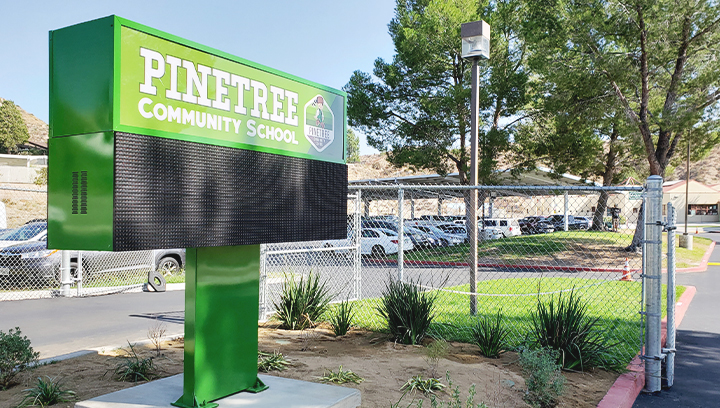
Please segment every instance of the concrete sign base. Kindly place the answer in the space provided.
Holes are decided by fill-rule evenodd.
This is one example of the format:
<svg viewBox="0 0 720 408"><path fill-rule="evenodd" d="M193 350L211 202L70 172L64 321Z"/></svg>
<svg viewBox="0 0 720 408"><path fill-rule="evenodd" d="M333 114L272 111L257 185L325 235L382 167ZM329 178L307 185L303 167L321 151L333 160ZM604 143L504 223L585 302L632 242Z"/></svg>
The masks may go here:
<svg viewBox="0 0 720 408"><path fill-rule="evenodd" d="M360 392L356 389L332 385L328 385L264 375L259 375L260 380L271 388L261 393L252 393L242 392L214 401L220 408L241 407L275 408L280 407L307 408L355 408L360 406L361 400ZM172 408L170 402L183 391L183 374L173 376L77 403L75 408Z"/></svg>

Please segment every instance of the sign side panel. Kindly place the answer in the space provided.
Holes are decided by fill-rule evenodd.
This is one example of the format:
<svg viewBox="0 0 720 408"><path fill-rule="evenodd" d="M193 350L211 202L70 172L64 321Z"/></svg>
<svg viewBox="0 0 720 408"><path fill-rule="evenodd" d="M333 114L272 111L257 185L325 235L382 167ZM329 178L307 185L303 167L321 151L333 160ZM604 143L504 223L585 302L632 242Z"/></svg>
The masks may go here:
<svg viewBox="0 0 720 408"><path fill-rule="evenodd" d="M113 46L113 27L114 17L108 17L57 30L51 32L50 37L51 56L50 89L50 136L54 137L112 130L113 68L114 55Z"/></svg>
<svg viewBox="0 0 720 408"><path fill-rule="evenodd" d="M48 248L53 249L86 250L112 250L113 218L113 187L114 138L112 132L88 134L49 139L49 164L48 197Z"/></svg>

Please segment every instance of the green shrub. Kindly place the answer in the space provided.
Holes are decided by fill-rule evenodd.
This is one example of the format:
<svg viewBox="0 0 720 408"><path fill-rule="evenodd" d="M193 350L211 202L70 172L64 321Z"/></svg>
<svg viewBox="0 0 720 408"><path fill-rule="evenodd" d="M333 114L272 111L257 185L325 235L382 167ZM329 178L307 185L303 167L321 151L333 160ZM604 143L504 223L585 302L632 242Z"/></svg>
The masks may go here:
<svg viewBox="0 0 720 408"><path fill-rule="evenodd" d="M70 390L66 390L62 385L60 380L56 380L48 376L46 380L42 378L38 378L34 387L23 391L24 397L18 406L19 407L38 406L43 407L60 403L75 401L75 392Z"/></svg>
<svg viewBox="0 0 720 408"><path fill-rule="evenodd" d="M333 331L336 336L343 336L348 332L352 325L352 321L355 315L354 309L354 304L346 300L340 303L335 309L333 314L330 317L330 322Z"/></svg>
<svg viewBox="0 0 720 408"><path fill-rule="evenodd" d="M38 170L37 175L34 179L33 181L35 185L43 186L47 185L48 175L48 167L43 167Z"/></svg>
<svg viewBox="0 0 720 408"><path fill-rule="evenodd" d="M527 403L534 407L541 408L550 408L556 406L559 398L563 394L565 379L561 372L561 366L556 362L558 359L558 351L549 349L540 349L538 350L525 350L521 351L519 361L525 381L527 389L524 399Z"/></svg>
<svg viewBox="0 0 720 408"><path fill-rule="evenodd" d="M113 377L120 381L135 382L142 380L149 381L157 377L158 370L153 361L153 357L143 358L140 357L135 350L133 345L129 343L129 351L125 350L125 355L119 357L120 361L116 365L113 371Z"/></svg>
<svg viewBox="0 0 720 408"><path fill-rule="evenodd" d="M532 315L533 335L536 345L542 348L550 348L559 352L558 362L565 368L582 370L593 367L600 367L612 369L618 369L621 365L617 359L609 351L618 344L609 344L607 339L611 338L606 331L600 328L599 318L592 318L588 316L587 307L572 291L568 297L559 295L557 299L552 298L546 303L538 302L536 313Z"/></svg>
<svg viewBox="0 0 720 408"><path fill-rule="evenodd" d="M290 363L283 355L283 354L276 351L271 354L271 353L258 352L258 370L262 372L279 371L285 370Z"/></svg>
<svg viewBox="0 0 720 408"><path fill-rule="evenodd" d="M382 294L381 305L376 309L387 323L387 327L395 341L405 344L410 344L414 345L420 343L425 336L435 316L433 311L435 302L437 298L437 292L431 293L421 291L419 283L409 283L392 280L387 285Z"/></svg>
<svg viewBox="0 0 720 408"><path fill-rule="evenodd" d="M426 395L433 394L437 391L441 391L447 387L437 379L433 377L429 378L424 378L420 375L418 375L413 377L409 380L401 387L401 391L409 391L407 392L417 391L421 392Z"/></svg>
<svg viewBox="0 0 720 408"><path fill-rule="evenodd" d="M327 286L327 282L320 282L319 275L312 273L307 275L307 279L303 276L297 283L292 276L286 275L279 301L273 304L276 310L276 317L281 323L281 328L292 330L303 330L310 327L313 327L320 318L327 310L332 297Z"/></svg>
<svg viewBox="0 0 720 408"><path fill-rule="evenodd" d="M502 324L501 309L494 318L489 316L484 316L478 320L475 326L471 327L471 331L474 342L480 349L480 351L484 356L492 358L497 358L505 349L507 345L506 340L509 334L508 330Z"/></svg>
<svg viewBox="0 0 720 408"><path fill-rule="evenodd" d="M29 340L26 336L22 336L21 330L17 327L14 329L10 329L7 334L0 330L0 390L5 389L14 383L14 379L17 374L38 361L39 353L34 351Z"/></svg>
<svg viewBox="0 0 720 408"><path fill-rule="evenodd" d="M359 384L365 380L357 374L350 370L343 370L342 366L340 366L337 372L330 370L326 370L324 374L320 379L321 381L326 382L338 384L352 383Z"/></svg>

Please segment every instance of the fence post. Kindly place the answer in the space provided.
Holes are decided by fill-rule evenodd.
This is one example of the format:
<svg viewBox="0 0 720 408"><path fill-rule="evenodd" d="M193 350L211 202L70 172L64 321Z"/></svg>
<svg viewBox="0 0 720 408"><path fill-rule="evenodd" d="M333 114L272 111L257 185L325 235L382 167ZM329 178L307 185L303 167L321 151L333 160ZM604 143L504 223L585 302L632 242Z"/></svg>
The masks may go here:
<svg viewBox="0 0 720 408"><path fill-rule="evenodd" d="M71 278L70 255L70 251L66 250L62 250L61 253L60 281L61 286L60 291L61 296L66 297L70 297Z"/></svg>
<svg viewBox="0 0 720 408"><path fill-rule="evenodd" d="M399 188L398 193L398 243L397 266L397 277L398 281L403 282L404 252L404 219L403 212L404 190Z"/></svg>
<svg viewBox="0 0 720 408"><path fill-rule="evenodd" d="M659 392L661 388L661 361L663 357L661 351L661 282L662 210L662 180L660 176L652 175L647 180L647 213L645 229L646 233L643 253L647 252L647 269L644 273L644 277L647 281L646 288L646 336L644 361L645 359L645 377L646 383L645 388L647 392Z"/></svg>
<svg viewBox="0 0 720 408"><path fill-rule="evenodd" d="M564 194L564 230L566 233L569 229L568 211L569 209L569 196L568 191L565 191Z"/></svg>
<svg viewBox="0 0 720 408"><path fill-rule="evenodd" d="M78 297L82 296L83 282L83 266L82 251L78 251L77 260L77 276L76 280L77 290L77 295ZM153 258L152 267L154 271L154 256Z"/></svg>
<svg viewBox="0 0 720 408"><path fill-rule="evenodd" d="M353 224L354 232L353 237L355 238L353 243L355 247L354 259L355 281L356 288L355 289L357 300L361 299L362 293L361 287L362 281L362 266L361 237L362 233L361 220L361 190L357 190L356 193L355 209L354 226Z"/></svg>
<svg viewBox="0 0 720 408"><path fill-rule="evenodd" d="M675 325L675 308L676 304L675 289L676 286L675 277L676 268L675 263L675 240L676 218L676 211L670 202L667 205L667 305L667 333L666 348L662 350L666 357L666 369L667 387L672 387L674 382L675 348L675 338L676 334Z"/></svg>

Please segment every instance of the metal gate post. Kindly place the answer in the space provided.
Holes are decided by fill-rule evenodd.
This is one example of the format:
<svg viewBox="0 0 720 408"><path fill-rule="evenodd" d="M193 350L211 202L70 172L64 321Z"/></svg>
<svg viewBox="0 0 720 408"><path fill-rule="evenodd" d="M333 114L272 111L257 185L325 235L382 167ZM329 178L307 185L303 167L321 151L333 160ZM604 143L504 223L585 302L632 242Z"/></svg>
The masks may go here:
<svg viewBox="0 0 720 408"><path fill-rule="evenodd" d="M675 275L676 271L675 260L675 240L676 218L676 211L670 202L667 205L667 294L667 334L666 347L662 351L666 356L666 369L667 387L672 387L674 382L675 348L675 339L676 335L675 324L676 288Z"/></svg>
<svg viewBox="0 0 720 408"><path fill-rule="evenodd" d="M403 212L404 190L399 188L398 193L398 243L397 266L397 277L398 281L403 282L404 254L404 219Z"/></svg>
<svg viewBox="0 0 720 408"><path fill-rule="evenodd" d="M657 392L661 390L661 361L663 357L661 351L661 275L662 203L662 180L660 176L652 175L647 180L647 221L645 226L646 234L643 251L647 253L647 270L643 273L646 280L646 330L645 353L643 357L645 361L645 391L650 392Z"/></svg>

